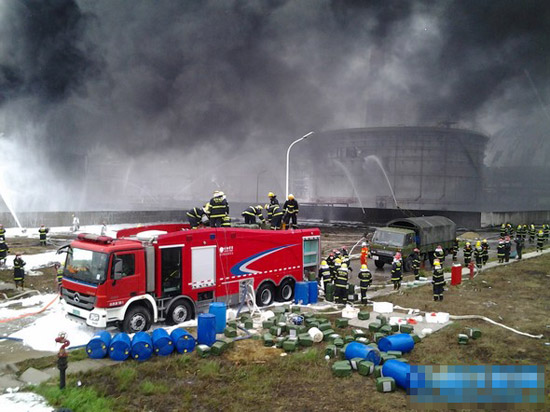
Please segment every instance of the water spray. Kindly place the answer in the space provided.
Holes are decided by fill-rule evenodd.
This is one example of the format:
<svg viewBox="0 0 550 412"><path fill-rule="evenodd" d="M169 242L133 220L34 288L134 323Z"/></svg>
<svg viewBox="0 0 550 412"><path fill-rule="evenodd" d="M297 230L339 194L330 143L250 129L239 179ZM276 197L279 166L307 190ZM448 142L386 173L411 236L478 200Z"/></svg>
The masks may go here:
<svg viewBox="0 0 550 412"><path fill-rule="evenodd" d="M384 175L389 188L395 204L396 208L400 209L397 202L392 185L391 184L388 176L379 158L375 155L369 155L364 158L365 162L369 162L367 161L372 160L379 166Z"/></svg>
<svg viewBox="0 0 550 412"><path fill-rule="evenodd" d="M349 181L352 186L353 191L360 205L361 210L364 215L366 214L362 203L361 198L360 198L355 185L348 170L347 169L339 160L334 160L334 161L337 165L341 167Z"/></svg>

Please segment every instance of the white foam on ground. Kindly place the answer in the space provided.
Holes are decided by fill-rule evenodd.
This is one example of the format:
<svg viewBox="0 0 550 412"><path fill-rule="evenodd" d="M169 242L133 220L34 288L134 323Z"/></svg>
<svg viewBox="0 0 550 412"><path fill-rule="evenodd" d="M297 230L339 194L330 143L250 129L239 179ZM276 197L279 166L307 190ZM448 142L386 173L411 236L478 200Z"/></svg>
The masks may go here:
<svg viewBox="0 0 550 412"><path fill-rule="evenodd" d="M0 395L0 410L8 412L50 412L55 410L48 405L45 399L41 396L37 394L29 392L17 392L15 393L11 393Z"/></svg>
<svg viewBox="0 0 550 412"><path fill-rule="evenodd" d="M22 259L26 262L25 269L26 271L38 269L51 266L56 262L60 263L65 260L65 254L60 255L53 251L46 252L32 255L21 255ZM6 269L13 269L13 261L16 255L9 255L6 262Z"/></svg>
<svg viewBox="0 0 550 412"><path fill-rule="evenodd" d="M45 315L40 317L36 321L20 330L10 335L10 337L22 339L24 345L28 346L35 350L44 351L57 352L61 346L55 342L55 339L61 331L67 334L66 338L70 341L70 347L84 345L86 345L97 329L69 320L66 316L61 304L57 301L45 313Z"/></svg>
<svg viewBox="0 0 550 412"><path fill-rule="evenodd" d="M44 295L35 295L28 297L4 302L0 303L0 319L5 319L22 315L26 313L35 312L49 303L53 299L59 295L56 294L48 294ZM15 308L9 307L11 306L15 306Z"/></svg>

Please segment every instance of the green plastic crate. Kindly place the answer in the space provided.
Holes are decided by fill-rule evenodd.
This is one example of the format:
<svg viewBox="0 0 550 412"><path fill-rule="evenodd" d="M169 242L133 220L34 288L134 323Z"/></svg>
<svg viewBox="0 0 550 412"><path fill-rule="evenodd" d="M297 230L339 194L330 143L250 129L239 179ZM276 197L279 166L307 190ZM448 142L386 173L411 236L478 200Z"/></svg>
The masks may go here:
<svg viewBox="0 0 550 412"><path fill-rule="evenodd" d="M468 334L470 338L475 339L481 338L482 334L481 330L474 328L469 328L468 330Z"/></svg>
<svg viewBox="0 0 550 412"><path fill-rule="evenodd" d="M338 318L337 320L336 318L335 324L337 328L344 328L348 326L349 322L350 321L346 318Z"/></svg>
<svg viewBox="0 0 550 412"><path fill-rule="evenodd" d="M328 329L332 329L330 322L325 322L321 324L319 324L318 329L321 329L319 330L324 331Z"/></svg>
<svg viewBox="0 0 550 412"><path fill-rule="evenodd" d="M378 319L381 325L386 325L388 322L388 320L386 316L380 314L376 316L376 319Z"/></svg>
<svg viewBox="0 0 550 412"><path fill-rule="evenodd" d="M366 337L366 334L364 330L360 329L353 329L352 332L355 339L356 339L360 337Z"/></svg>
<svg viewBox="0 0 550 412"><path fill-rule="evenodd" d="M336 346L340 348L344 346L344 341L343 339L339 337L339 338L334 339L333 344Z"/></svg>
<svg viewBox="0 0 550 412"><path fill-rule="evenodd" d="M251 320L246 320L244 323L244 328L247 329L253 329L254 327L253 321Z"/></svg>
<svg viewBox="0 0 550 412"><path fill-rule="evenodd" d="M328 341L330 336L331 335L335 333L336 332L332 329L327 329L322 332L323 334L323 339L324 341Z"/></svg>
<svg viewBox="0 0 550 412"><path fill-rule="evenodd" d="M211 347L211 353L214 355L218 356L222 354L227 348L227 344L225 342L221 341L216 341Z"/></svg>
<svg viewBox="0 0 550 412"><path fill-rule="evenodd" d="M349 362L347 361L336 361L332 366L332 371L335 376L340 377L344 377L351 376L352 372L352 368Z"/></svg>
<svg viewBox="0 0 550 412"><path fill-rule="evenodd" d="M353 342L355 340L353 336L351 335L348 335L344 336L344 342L347 343Z"/></svg>
<svg viewBox="0 0 550 412"><path fill-rule="evenodd" d="M291 313L301 313L301 308L297 306L293 306L291 311L293 312Z"/></svg>
<svg viewBox="0 0 550 412"><path fill-rule="evenodd" d="M338 350L336 346L331 344L329 345L327 345L325 349L325 356L329 356L331 358L336 358L334 357L338 356Z"/></svg>
<svg viewBox="0 0 550 412"><path fill-rule="evenodd" d="M370 331L374 332L378 332L382 326L380 322L371 322L368 327Z"/></svg>
<svg viewBox="0 0 550 412"><path fill-rule="evenodd" d="M379 342L379 340L385 337L385 334L379 332L375 332L373 336L373 340L377 343Z"/></svg>
<svg viewBox="0 0 550 412"><path fill-rule="evenodd" d="M239 323L235 320L231 320L227 322L227 327L236 329L237 327L237 323Z"/></svg>
<svg viewBox="0 0 550 412"><path fill-rule="evenodd" d="M268 333L267 333L263 335L264 346L268 347L273 346L274 342L274 338L272 334Z"/></svg>
<svg viewBox="0 0 550 412"><path fill-rule="evenodd" d="M281 306L278 306L271 309L271 311L276 315L280 315L285 313L286 312L285 307Z"/></svg>
<svg viewBox="0 0 550 412"><path fill-rule="evenodd" d="M262 327L263 329L267 329L271 328L274 324L274 319L272 320L266 320L262 322Z"/></svg>
<svg viewBox="0 0 550 412"><path fill-rule="evenodd" d="M306 333L298 335L299 343L301 346L308 347L313 345L313 341L310 335Z"/></svg>
<svg viewBox="0 0 550 412"><path fill-rule="evenodd" d="M231 327L226 327L224 331L224 334L226 337L233 338L237 336L237 331L235 328Z"/></svg>
<svg viewBox="0 0 550 412"><path fill-rule="evenodd" d="M280 336L282 337L279 337L275 338L275 346L278 348L282 348L283 346L284 341L288 338L284 337Z"/></svg>
<svg viewBox="0 0 550 412"><path fill-rule="evenodd" d="M276 336L281 336L283 333L283 331L281 327L274 325L276 326L272 326L269 330L271 334L271 335Z"/></svg>
<svg viewBox="0 0 550 412"><path fill-rule="evenodd" d="M379 330L379 332L387 335L392 333L392 327L388 324L384 324Z"/></svg>
<svg viewBox="0 0 550 412"><path fill-rule="evenodd" d="M202 344L196 346L196 351L200 357L205 358L209 356L210 356L211 350L211 349L209 346Z"/></svg>
<svg viewBox="0 0 550 412"><path fill-rule="evenodd" d="M366 360L361 360L358 365L357 370L359 374L364 376L368 376L374 373L374 363Z"/></svg>
<svg viewBox="0 0 550 412"><path fill-rule="evenodd" d="M459 334L458 337L458 343L464 345L468 344L469 340L469 336L465 334Z"/></svg>
<svg viewBox="0 0 550 412"><path fill-rule="evenodd" d="M366 320L370 319L370 312L366 311L360 311L358 314L358 319L361 320Z"/></svg>
<svg viewBox="0 0 550 412"><path fill-rule="evenodd" d="M381 352L381 362L382 364L386 362L388 360L393 359L397 359L397 357L392 355L390 355L384 352Z"/></svg>
<svg viewBox="0 0 550 412"><path fill-rule="evenodd" d="M381 365L377 365L374 367L374 371L373 374L375 378L383 377L382 376L382 367Z"/></svg>
<svg viewBox="0 0 550 412"><path fill-rule="evenodd" d="M360 362L364 360L364 359L359 357L355 357L350 360L349 361L352 368L352 370L358 370L358 366Z"/></svg>
<svg viewBox="0 0 550 412"><path fill-rule="evenodd" d="M385 393L390 392L394 392L395 390L395 381L393 378L389 377L381 377L376 379L376 387L378 392L382 392Z"/></svg>
<svg viewBox="0 0 550 412"><path fill-rule="evenodd" d="M388 356L389 355L392 355L396 357L396 358L400 358L402 357L402 353L401 351L397 351L389 350L391 351L387 351Z"/></svg>
<svg viewBox="0 0 550 412"><path fill-rule="evenodd" d="M362 344L368 345L369 343L369 339L364 336L360 336L358 337L354 340L360 343L364 343Z"/></svg>
<svg viewBox="0 0 550 412"><path fill-rule="evenodd" d="M414 332L414 328L412 325L406 324L401 324L399 330L402 333L406 333L411 334Z"/></svg>
<svg viewBox="0 0 550 412"><path fill-rule="evenodd" d="M421 339L418 335L414 334L411 334L411 338L412 337L415 344L420 342L421 340Z"/></svg>
<svg viewBox="0 0 550 412"><path fill-rule="evenodd" d="M296 339L288 339L283 342L283 349L288 352L292 352L297 350L296 349L298 348L298 340Z"/></svg>

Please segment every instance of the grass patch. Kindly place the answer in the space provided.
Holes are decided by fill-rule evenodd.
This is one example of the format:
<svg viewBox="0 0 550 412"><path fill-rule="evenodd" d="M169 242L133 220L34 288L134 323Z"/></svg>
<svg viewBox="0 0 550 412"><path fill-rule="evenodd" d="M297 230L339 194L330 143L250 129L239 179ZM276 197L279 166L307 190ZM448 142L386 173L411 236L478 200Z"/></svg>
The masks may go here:
<svg viewBox="0 0 550 412"><path fill-rule="evenodd" d="M101 395L92 387L77 387L74 381L69 380L67 387L63 390L59 389L59 383L48 383L40 385L33 390L45 397L50 404L59 408L67 408L75 412L110 412L116 409L113 401Z"/></svg>
<svg viewBox="0 0 550 412"><path fill-rule="evenodd" d="M138 374L137 369L128 366L124 366L119 368L115 371L115 375L118 381L118 388L123 391L129 389L131 385L135 382Z"/></svg>
<svg viewBox="0 0 550 412"><path fill-rule="evenodd" d="M42 358L27 359L17 363L16 365L21 372L21 373L31 367L40 370L49 368L57 366L57 355L49 355L51 356L40 357ZM68 352L68 362L74 362L88 358L88 357L84 348L80 349L72 350Z"/></svg>
<svg viewBox="0 0 550 412"><path fill-rule="evenodd" d="M168 387L164 384L159 382L154 383L149 380L146 380L141 383L139 387L142 394L146 396L150 396L154 394L156 395L169 393L169 391Z"/></svg>

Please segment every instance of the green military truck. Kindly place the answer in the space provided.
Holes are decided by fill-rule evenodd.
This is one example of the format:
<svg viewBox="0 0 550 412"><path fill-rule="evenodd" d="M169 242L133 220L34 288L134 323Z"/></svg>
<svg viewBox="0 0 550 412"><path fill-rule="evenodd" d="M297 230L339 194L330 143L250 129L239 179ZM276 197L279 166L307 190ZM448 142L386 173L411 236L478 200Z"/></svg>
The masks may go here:
<svg viewBox="0 0 550 412"><path fill-rule="evenodd" d="M439 244L441 245L446 255L452 252L453 243L456 237L456 224L451 220L442 216L426 216L397 219L390 221L387 226L376 230L372 238L370 246L370 252L376 267L381 269L386 263L391 264L396 252L401 251L405 271L412 271L412 259L409 258L415 248L419 248L422 261L428 259L433 263L433 253Z"/></svg>

